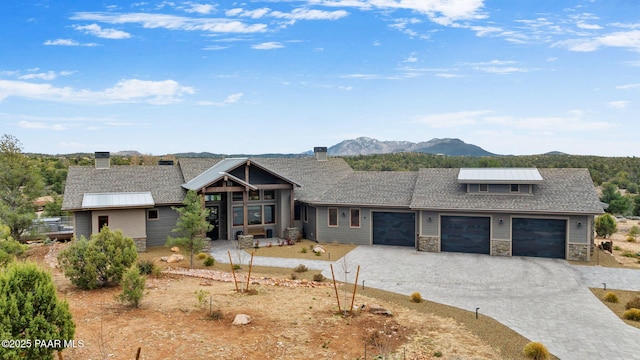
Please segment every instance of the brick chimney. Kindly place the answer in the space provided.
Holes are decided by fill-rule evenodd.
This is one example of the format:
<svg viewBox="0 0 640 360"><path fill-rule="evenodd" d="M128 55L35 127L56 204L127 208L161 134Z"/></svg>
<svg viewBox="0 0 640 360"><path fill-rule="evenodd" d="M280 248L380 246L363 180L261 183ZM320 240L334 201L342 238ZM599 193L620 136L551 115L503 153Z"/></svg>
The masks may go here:
<svg viewBox="0 0 640 360"><path fill-rule="evenodd" d="M95 152L95 168L98 169L109 169L110 167L110 152Z"/></svg>

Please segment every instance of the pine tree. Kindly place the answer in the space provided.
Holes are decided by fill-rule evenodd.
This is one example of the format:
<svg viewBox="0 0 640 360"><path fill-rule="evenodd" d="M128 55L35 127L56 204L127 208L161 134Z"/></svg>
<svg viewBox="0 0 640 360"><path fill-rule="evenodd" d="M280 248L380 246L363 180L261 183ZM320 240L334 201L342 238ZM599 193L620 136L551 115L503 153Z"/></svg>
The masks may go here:
<svg viewBox="0 0 640 360"><path fill-rule="evenodd" d="M68 303L57 298L56 290L50 274L40 269L33 263L12 263L5 272L0 272L0 337L4 340L18 340L17 345L25 346L5 346L0 347L0 358L5 360L22 359L53 359L53 351L64 349L64 341L74 340L75 326L70 312ZM60 340L57 344L53 342L51 347L36 346L35 339L39 341L46 340Z"/></svg>
<svg viewBox="0 0 640 360"><path fill-rule="evenodd" d="M180 214L175 227L172 231L183 235L179 237L169 237L166 246L176 246L182 250L190 253L190 268L193 268L193 256L201 251L205 244L204 235L207 231L211 230L212 226L206 219L209 214L209 210L202 206L202 195L199 196L195 191L189 190L183 202L184 207L172 208Z"/></svg>

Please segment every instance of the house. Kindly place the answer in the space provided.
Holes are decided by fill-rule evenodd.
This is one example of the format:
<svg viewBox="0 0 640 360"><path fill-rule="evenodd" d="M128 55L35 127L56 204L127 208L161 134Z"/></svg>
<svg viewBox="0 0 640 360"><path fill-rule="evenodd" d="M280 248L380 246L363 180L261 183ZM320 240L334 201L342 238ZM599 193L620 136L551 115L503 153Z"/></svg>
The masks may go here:
<svg viewBox="0 0 640 360"><path fill-rule="evenodd" d="M74 212L75 236L89 236L105 225L120 229L135 240L139 249L164 245L176 223L177 213L171 207L180 206L188 189L204 195L204 206L210 209L209 221L215 227L206 235L212 239L235 239L240 233L267 237L282 237L293 228L300 229L306 238L322 242L340 242L364 245L389 245L413 247L420 251L477 253L500 256L533 256L588 261L592 247L594 215L604 213L588 171L584 169L491 168L475 169L430 168L412 172L354 171L343 159L326 157L326 147L314 148L315 157L297 158L185 158L155 166L110 166L108 153L96 153L96 167L69 167L62 209Z"/></svg>

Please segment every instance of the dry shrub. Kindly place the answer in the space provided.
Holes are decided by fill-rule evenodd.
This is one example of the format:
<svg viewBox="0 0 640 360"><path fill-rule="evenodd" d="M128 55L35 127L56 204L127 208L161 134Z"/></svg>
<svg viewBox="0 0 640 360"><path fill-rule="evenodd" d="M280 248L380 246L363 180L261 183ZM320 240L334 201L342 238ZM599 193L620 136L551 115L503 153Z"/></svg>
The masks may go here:
<svg viewBox="0 0 640 360"><path fill-rule="evenodd" d="M294 271L300 273L308 271L308 268L303 264L299 264L298 266L294 268Z"/></svg>
<svg viewBox="0 0 640 360"><path fill-rule="evenodd" d="M526 358L534 360L546 360L550 358L550 354L546 347L542 343L538 342L528 342L523 349L523 354Z"/></svg>
<svg viewBox="0 0 640 360"><path fill-rule="evenodd" d="M615 293L611 292L607 292L604 296L604 301L612 303L618 303L619 301L618 297Z"/></svg>
<svg viewBox="0 0 640 360"><path fill-rule="evenodd" d="M325 279L325 277L320 273L318 274L314 274L313 277L313 281L320 282L324 281Z"/></svg>
<svg viewBox="0 0 640 360"><path fill-rule="evenodd" d="M201 252L197 254L197 258L200 260L203 260L209 256L209 255L203 252Z"/></svg>
<svg viewBox="0 0 640 360"><path fill-rule="evenodd" d="M640 309L640 296L637 296L635 297L626 303L625 308L627 310L634 308L639 309Z"/></svg>
<svg viewBox="0 0 640 360"><path fill-rule="evenodd" d="M419 292L415 292L410 295L410 301L415 303L419 303L422 302L422 298L420 293Z"/></svg>
<svg viewBox="0 0 640 360"><path fill-rule="evenodd" d="M623 318L627 320L640 321L640 309L634 308L630 308L632 309L626 310L623 314Z"/></svg>

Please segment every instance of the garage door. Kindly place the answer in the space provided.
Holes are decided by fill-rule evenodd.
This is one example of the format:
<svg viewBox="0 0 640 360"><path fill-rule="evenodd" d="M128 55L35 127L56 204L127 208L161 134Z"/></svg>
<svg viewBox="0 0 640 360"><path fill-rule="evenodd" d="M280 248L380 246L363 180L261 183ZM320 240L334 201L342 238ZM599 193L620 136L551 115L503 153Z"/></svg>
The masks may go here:
<svg viewBox="0 0 640 360"><path fill-rule="evenodd" d="M415 213L387 212L372 212L373 244L404 246L415 247L416 228L415 223Z"/></svg>
<svg viewBox="0 0 640 360"><path fill-rule="evenodd" d="M550 219L541 219L513 218L512 223L512 255L517 256L527 256L565 259L566 229L566 220Z"/></svg>
<svg viewBox="0 0 640 360"><path fill-rule="evenodd" d="M451 216L441 216L441 251L486 254L490 254L490 217L473 217Z"/></svg>

